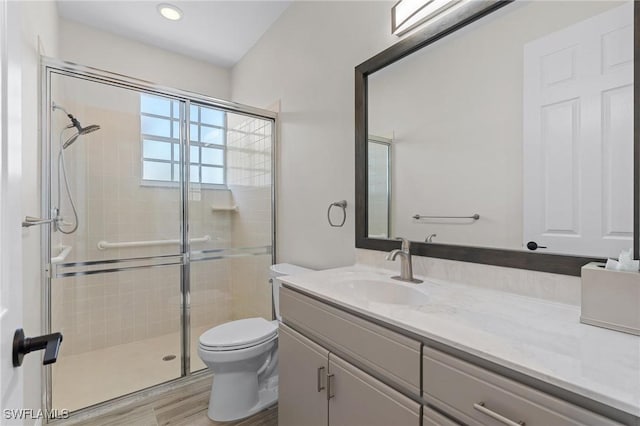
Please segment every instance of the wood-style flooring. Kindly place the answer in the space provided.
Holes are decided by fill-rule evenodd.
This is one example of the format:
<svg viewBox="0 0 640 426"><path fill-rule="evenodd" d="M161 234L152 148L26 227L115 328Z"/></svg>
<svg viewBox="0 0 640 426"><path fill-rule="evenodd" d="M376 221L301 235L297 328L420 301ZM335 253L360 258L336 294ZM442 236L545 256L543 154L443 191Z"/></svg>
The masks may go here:
<svg viewBox="0 0 640 426"><path fill-rule="evenodd" d="M207 417L207 412L211 386L211 376L172 391L148 398L144 400L96 417L80 419L70 419L64 422L63 425L104 426L161 426L165 425L188 426L277 426L278 411L276 405L249 418L234 422L214 422Z"/></svg>

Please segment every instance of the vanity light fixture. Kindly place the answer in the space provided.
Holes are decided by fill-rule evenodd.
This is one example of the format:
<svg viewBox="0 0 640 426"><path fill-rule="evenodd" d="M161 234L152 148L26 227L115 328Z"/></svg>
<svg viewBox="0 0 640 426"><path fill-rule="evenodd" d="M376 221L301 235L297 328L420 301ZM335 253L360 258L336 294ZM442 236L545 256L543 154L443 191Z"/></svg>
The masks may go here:
<svg viewBox="0 0 640 426"><path fill-rule="evenodd" d="M169 20L176 21L181 19L183 14L181 10L177 7L171 4L166 3L162 3L157 6L158 12L165 18Z"/></svg>
<svg viewBox="0 0 640 426"><path fill-rule="evenodd" d="M392 33L397 36L401 36L421 24L435 17L461 1L462 0L399 0L392 8L391 12L392 22Z"/></svg>

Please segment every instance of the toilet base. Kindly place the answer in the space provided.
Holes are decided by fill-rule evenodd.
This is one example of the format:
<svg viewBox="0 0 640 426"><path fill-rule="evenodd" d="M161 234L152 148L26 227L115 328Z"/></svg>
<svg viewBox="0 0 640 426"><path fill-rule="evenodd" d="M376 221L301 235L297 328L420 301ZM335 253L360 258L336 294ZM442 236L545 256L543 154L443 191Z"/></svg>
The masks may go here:
<svg viewBox="0 0 640 426"><path fill-rule="evenodd" d="M278 381L276 376L267 380L263 387L258 390L258 402L248 410L242 410L242 412L232 412L227 409L225 410L215 409L216 404L214 404L212 398L210 400L208 412L208 416L211 420L220 422L237 421L251 416L275 404L278 399Z"/></svg>

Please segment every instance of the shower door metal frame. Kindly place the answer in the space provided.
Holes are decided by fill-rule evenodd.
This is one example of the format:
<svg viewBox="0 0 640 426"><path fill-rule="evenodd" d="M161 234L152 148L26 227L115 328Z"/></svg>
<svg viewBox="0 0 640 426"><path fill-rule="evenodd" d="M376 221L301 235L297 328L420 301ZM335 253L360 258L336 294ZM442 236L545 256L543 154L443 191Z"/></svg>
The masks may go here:
<svg viewBox="0 0 640 426"><path fill-rule="evenodd" d="M66 76L143 93L153 94L179 101L182 108L180 116L181 127L180 144L182 151L180 197L181 208L180 217L181 251L177 255L149 256L142 259L149 260L157 259L164 263L140 266L125 266L130 259L116 259L104 261L72 262L73 266L84 266L110 264L109 268L90 272L72 272L67 275L80 275L88 273L103 273L124 271L133 269L180 265L181 269L180 287L181 299L181 373L180 377L75 411L72 416L85 415L93 411L101 411L163 387L169 388L202 375L204 371L190 372L190 305L191 301L190 280L190 246L189 223L190 157L190 102L237 114L270 121L272 130L271 145L271 252L257 254L271 254L271 262L275 264L276 256L276 159L278 136L277 113L188 91L177 89L115 73L43 56L40 59L40 98L41 180L41 218L48 218L51 214L51 168L51 79L53 75ZM51 250L51 226L42 226L41 231L41 278L42 330L45 334L51 332L51 283L52 279ZM51 367L43 366L42 371L42 406L49 411L52 407L52 382ZM229 258L233 249L210 250L216 255L198 259L203 260ZM47 419L47 423L56 421Z"/></svg>

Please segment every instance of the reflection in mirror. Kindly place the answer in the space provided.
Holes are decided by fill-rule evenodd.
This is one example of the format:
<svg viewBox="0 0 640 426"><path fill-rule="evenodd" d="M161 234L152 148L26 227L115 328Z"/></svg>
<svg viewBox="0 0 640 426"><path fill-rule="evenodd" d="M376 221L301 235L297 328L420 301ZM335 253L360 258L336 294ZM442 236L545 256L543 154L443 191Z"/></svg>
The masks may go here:
<svg viewBox="0 0 640 426"><path fill-rule="evenodd" d="M389 238L391 187L390 181L391 151L391 139L384 138L370 135L368 139L368 204L370 207L368 211L368 234L369 238Z"/></svg>
<svg viewBox="0 0 640 426"><path fill-rule="evenodd" d="M614 256L633 246L633 193L634 189L633 132L633 2L603 1L519 1L510 4L465 27L368 76L368 133L391 138L393 147L390 185L391 210L383 202L371 175L377 152L369 142L369 235L403 236L421 242L436 233L433 243L489 247L551 253L601 257ZM383 233L378 217L390 217L390 229ZM431 218L422 216L445 216L454 218Z"/></svg>

